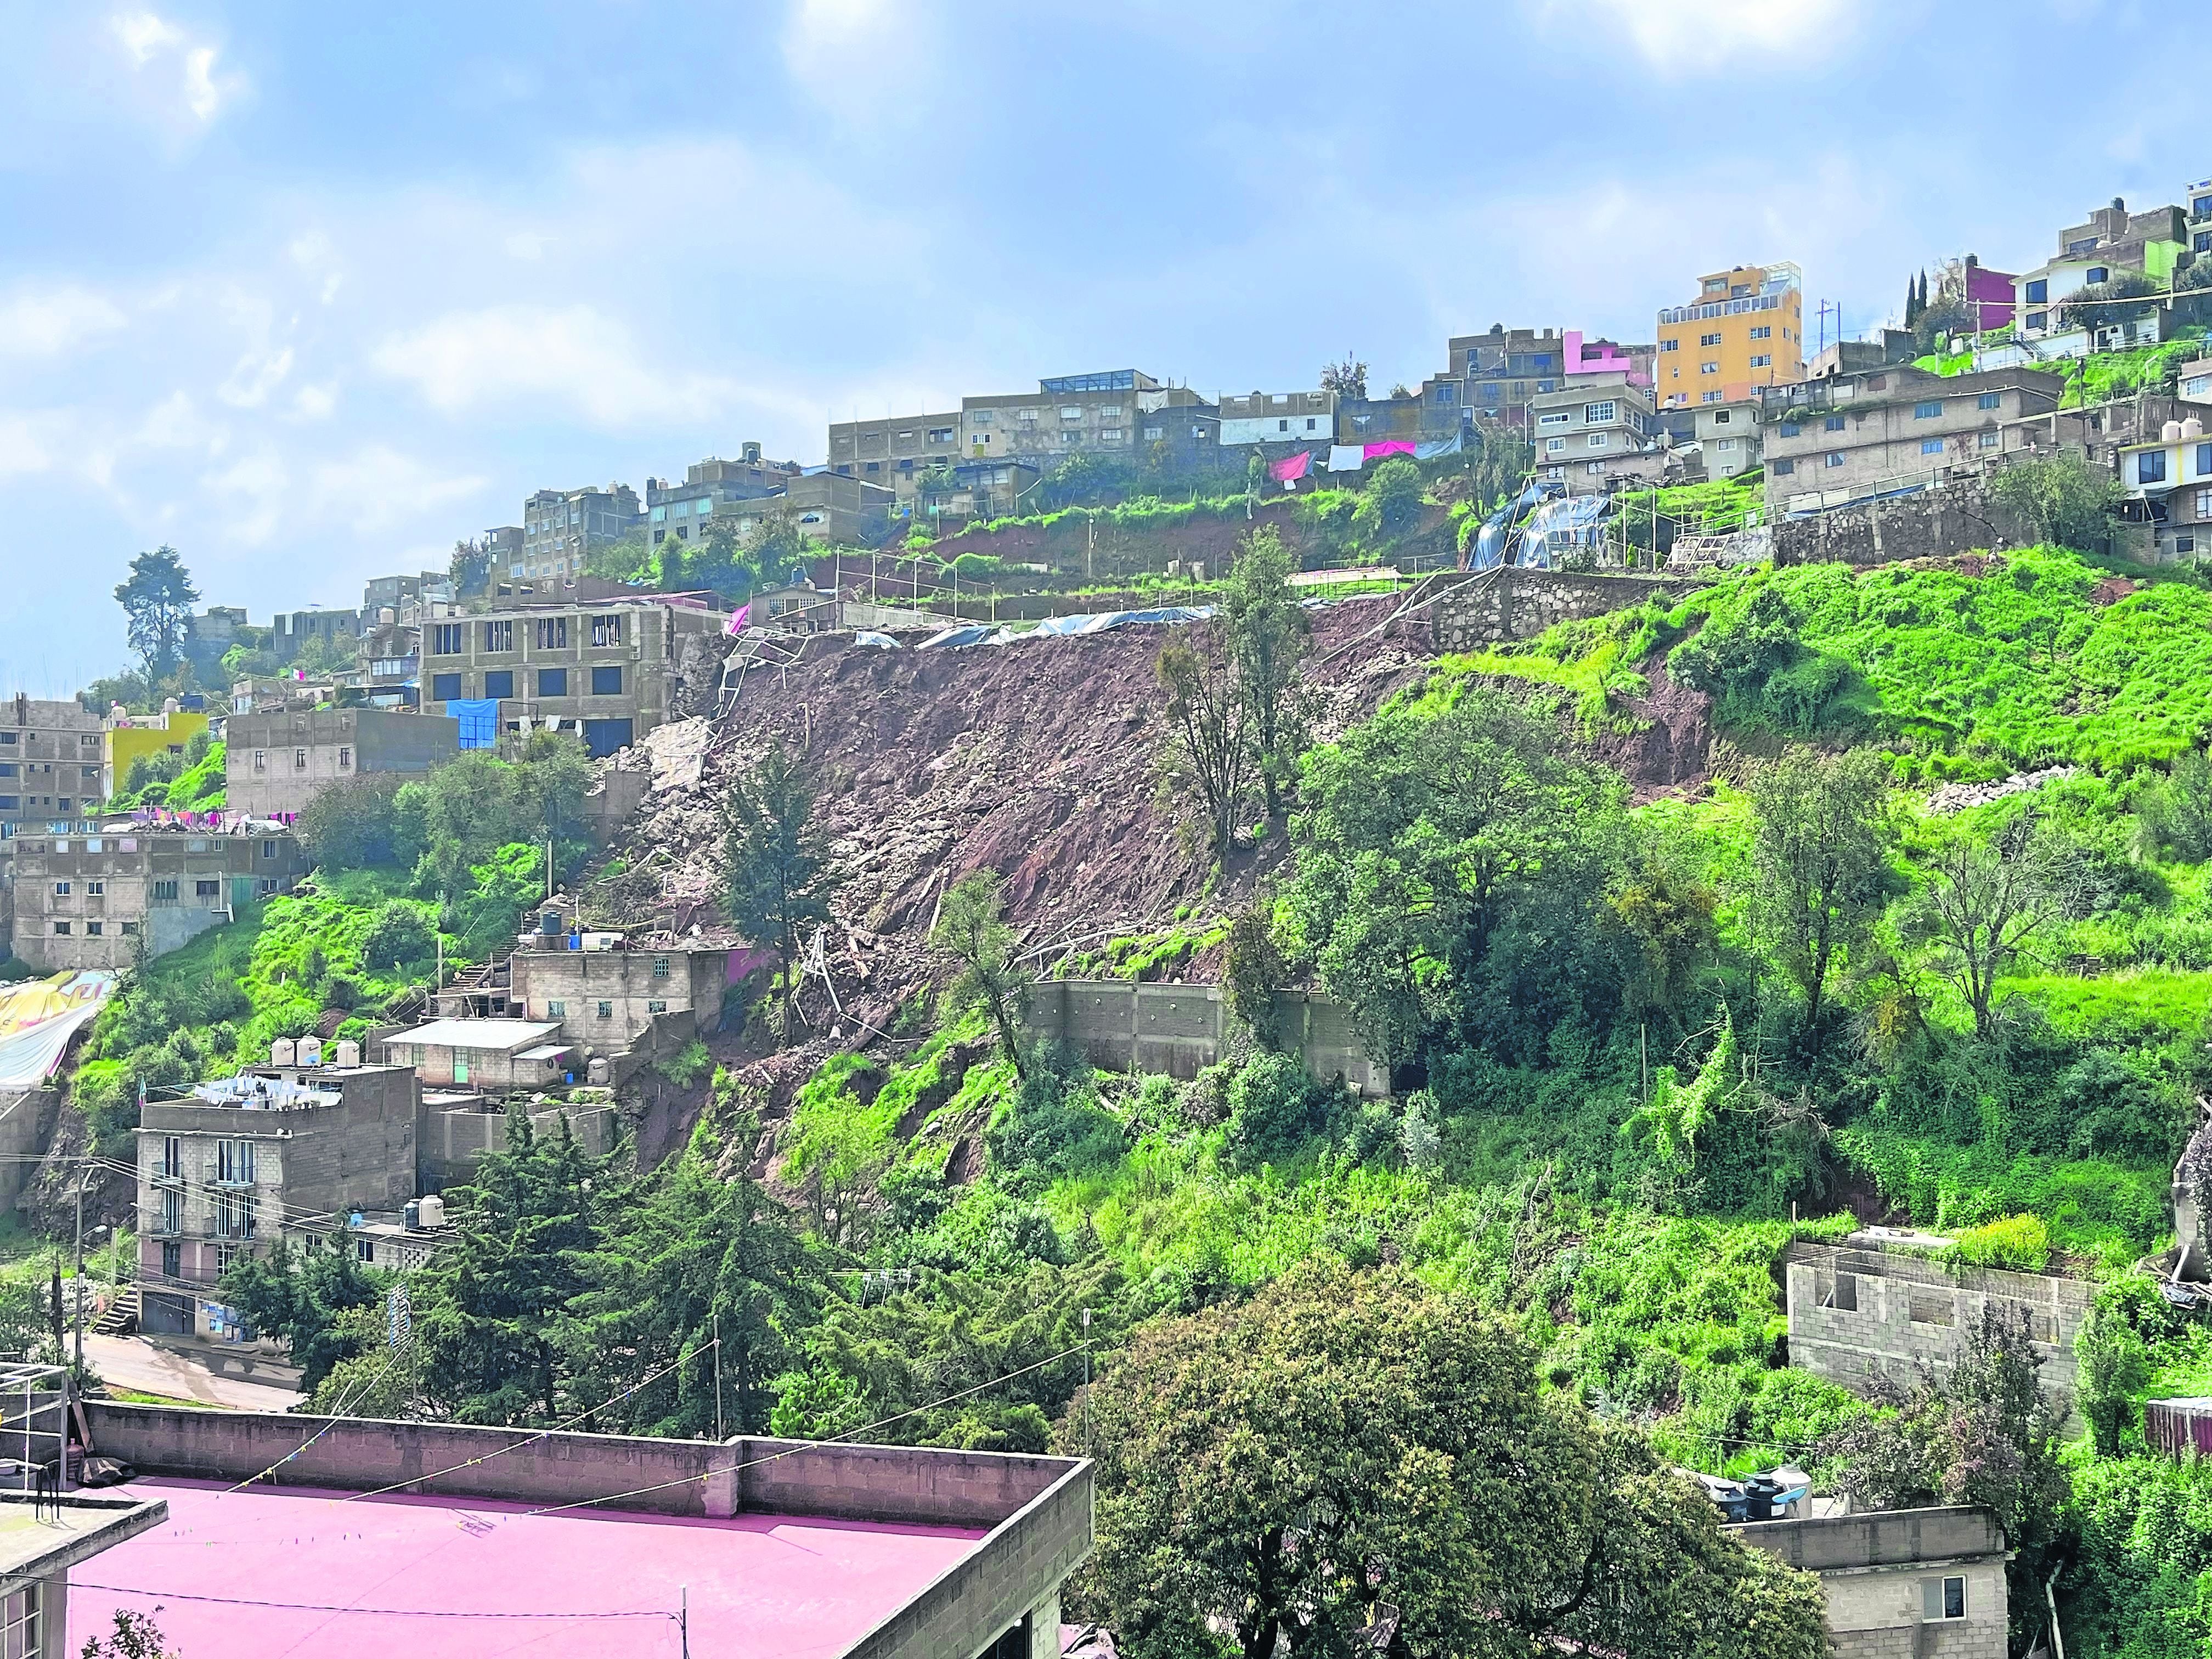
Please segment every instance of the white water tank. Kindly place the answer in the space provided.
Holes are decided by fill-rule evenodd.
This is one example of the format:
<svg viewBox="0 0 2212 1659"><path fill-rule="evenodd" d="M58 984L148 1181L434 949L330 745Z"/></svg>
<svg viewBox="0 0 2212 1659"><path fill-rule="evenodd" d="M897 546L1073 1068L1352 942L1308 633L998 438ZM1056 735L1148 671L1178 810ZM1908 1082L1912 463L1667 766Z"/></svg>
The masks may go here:
<svg viewBox="0 0 2212 1659"><path fill-rule="evenodd" d="M394 607L385 606L380 608L378 615L379 626L388 628L397 624L397 612Z"/></svg>
<svg viewBox="0 0 2212 1659"><path fill-rule="evenodd" d="M424 1228L436 1228L446 1224L446 1206L441 1195L431 1194L419 1200L419 1224Z"/></svg>
<svg viewBox="0 0 2212 1659"><path fill-rule="evenodd" d="M2185 441L2192 441L2201 439L2204 433L2204 426L2201 418L2191 415L2182 422L2181 436Z"/></svg>
<svg viewBox="0 0 2212 1659"><path fill-rule="evenodd" d="M361 1050L358 1042L348 1040L338 1042L336 1046L336 1065L342 1067L356 1067L361 1065Z"/></svg>
<svg viewBox="0 0 2212 1659"><path fill-rule="evenodd" d="M279 1039L274 1041L271 1046L271 1064L279 1066L289 1066L295 1064L295 1044L291 1039Z"/></svg>
<svg viewBox="0 0 2212 1659"><path fill-rule="evenodd" d="M586 1073L587 1084L592 1086L604 1086L608 1084L610 1074L609 1061L604 1057L594 1057L587 1062Z"/></svg>
<svg viewBox="0 0 2212 1659"><path fill-rule="evenodd" d="M297 1064L303 1067L319 1066L322 1063L322 1044L319 1037L309 1036L299 1040L296 1046Z"/></svg>
<svg viewBox="0 0 2212 1659"><path fill-rule="evenodd" d="M2175 442L2182 440L2185 424L2179 421L2168 421L2161 427L2161 441Z"/></svg>
<svg viewBox="0 0 2212 1659"><path fill-rule="evenodd" d="M165 699L162 707L163 714L174 714L181 712L181 704L178 698L173 696Z"/></svg>

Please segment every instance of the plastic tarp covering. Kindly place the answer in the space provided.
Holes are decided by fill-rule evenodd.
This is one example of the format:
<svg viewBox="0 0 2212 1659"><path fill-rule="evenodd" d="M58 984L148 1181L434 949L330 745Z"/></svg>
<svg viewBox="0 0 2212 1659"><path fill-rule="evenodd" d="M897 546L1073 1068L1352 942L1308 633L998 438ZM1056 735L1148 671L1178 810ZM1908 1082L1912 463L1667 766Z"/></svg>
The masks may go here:
<svg viewBox="0 0 2212 1659"><path fill-rule="evenodd" d="M886 634L868 630L856 630L855 645L883 649L900 649L897 640Z"/></svg>
<svg viewBox="0 0 2212 1659"><path fill-rule="evenodd" d="M998 630L988 625L974 624L948 629L921 642L918 649L953 648L982 643Z"/></svg>
<svg viewBox="0 0 2212 1659"><path fill-rule="evenodd" d="M921 649L1006 644L1029 638L1072 636L1094 635L1131 625L1177 625L1207 620L1214 615L1218 607L1208 605L1098 613L1047 618L1029 629L1018 631L1010 627L975 624L947 629L921 643Z"/></svg>
<svg viewBox="0 0 2212 1659"><path fill-rule="evenodd" d="M1554 482L1538 480L1529 483L1522 492L1486 520L1465 568L1474 572L1504 564L1514 527L1522 518L1545 501L1563 493L1563 486Z"/></svg>
<svg viewBox="0 0 2212 1659"><path fill-rule="evenodd" d="M495 748L498 734L498 699L460 700L447 699L444 705L446 711L459 723L458 746L463 750Z"/></svg>
<svg viewBox="0 0 2212 1659"><path fill-rule="evenodd" d="M73 1034L94 1017L113 988L117 975L102 970L81 970L0 988L0 1088L37 1088L60 1062Z"/></svg>
<svg viewBox="0 0 2212 1659"><path fill-rule="evenodd" d="M1596 494L1553 500L1534 512L1521 530L1518 563L1524 567L1549 568L1554 557L1577 548L1596 548L1602 541L1602 523L1613 512L1613 501L1610 494Z"/></svg>

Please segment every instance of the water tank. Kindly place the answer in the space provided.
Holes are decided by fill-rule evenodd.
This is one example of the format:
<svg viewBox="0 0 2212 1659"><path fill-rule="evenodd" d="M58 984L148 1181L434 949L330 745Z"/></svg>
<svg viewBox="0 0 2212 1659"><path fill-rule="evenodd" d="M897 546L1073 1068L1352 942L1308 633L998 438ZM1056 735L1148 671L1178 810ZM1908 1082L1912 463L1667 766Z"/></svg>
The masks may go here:
<svg viewBox="0 0 2212 1659"><path fill-rule="evenodd" d="M433 1194L424 1196L417 1201L420 1225L424 1228L436 1228L446 1224L446 1206L441 1195Z"/></svg>
<svg viewBox="0 0 2212 1659"><path fill-rule="evenodd" d="M396 608L390 606L380 607L378 620L380 627L391 627L396 625L397 620Z"/></svg>
<svg viewBox="0 0 2212 1659"><path fill-rule="evenodd" d="M2201 418L2191 415L2182 422L2181 436L2184 441L2192 441L2203 438L2204 426Z"/></svg>
<svg viewBox="0 0 2212 1659"><path fill-rule="evenodd" d="M162 711L165 715L176 714L181 711L181 704L176 697L173 696L163 700Z"/></svg>
<svg viewBox="0 0 2212 1659"><path fill-rule="evenodd" d="M296 1046L297 1064L303 1067L319 1066L322 1063L322 1044L319 1037L309 1036L299 1040Z"/></svg>
<svg viewBox="0 0 2212 1659"><path fill-rule="evenodd" d="M550 908L541 911L538 921L538 930L541 936L548 938L558 937L565 932L565 926L561 911Z"/></svg>
<svg viewBox="0 0 2212 1659"><path fill-rule="evenodd" d="M410 1200L403 1206L403 1224L410 1231L418 1230L421 1224L421 1201L417 1200Z"/></svg>
<svg viewBox="0 0 2212 1659"><path fill-rule="evenodd" d="M358 1042L348 1040L337 1042L335 1064L341 1067L356 1067L361 1064L361 1050Z"/></svg>
<svg viewBox="0 0 2212 1659"><path fill-rule="evenodd" d="M2166 442L2176 442L2181 441L2183 434L2183 422L2179 421L2167 421L2161 427L2161 441Z"/></svg>
<svg viewBox="0 0 2212 1659"><path fill-rule="evenodd" d="M605 1057L596 1057L588 1061L586 1072L587 1083L592 1086L605 1086L608 1083L610 1075L609 1062Z"/></svg>
<svg viewBox="0 0 2212 1659"><path fill-rule="evenodd" d="M279 1066L289 1066L295 1064L295 1044L291 1039L277 1039L271 1044L271 1064Z"/></svg>

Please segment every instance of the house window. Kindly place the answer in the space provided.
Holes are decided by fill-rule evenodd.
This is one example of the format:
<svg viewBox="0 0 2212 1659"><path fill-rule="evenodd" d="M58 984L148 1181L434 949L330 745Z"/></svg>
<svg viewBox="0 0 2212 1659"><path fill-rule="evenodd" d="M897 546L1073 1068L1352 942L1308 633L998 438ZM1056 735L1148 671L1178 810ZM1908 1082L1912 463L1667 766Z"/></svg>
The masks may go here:
<svg viewBox="0 0 2212 1659"><path fill-rule="evenodd" d="M1566 439L1555 436L1547 439L1546 443L1547 453L1557 453L1566 449Z"/></svg>
<svg viewBox="0 0 2212 1659"><path fill-rule="evenodd" d="M156 880L151 884L151 896L155 902L166 901L173 902L178 898L179 884L176 880Z"/></svg>
<svg viewBox="0 0 2212 1659"><path fill-rule="evenodd" d="M619 665L594 665L591 670L591 692L597 696L619 695L623 689L623 670Z"/></svg>
<svg viewBox="0 0 2212 1659"><path fill-rule="evenodd" d="M668 1003L664 1000L649 1000L647 1006L648 1014L656 1014L667 1012Z"/></svg>
<svg viewBox="0 0 2212 1659"><path fill-rule="evenodd" d="M1726 410L1722 410L1715 413L1714 419L1715 425L1731 423L1732 411Z"/></svg>
<svg viewBox="0 0 2212 1659"><path fill-rule="evenodd" d="M1099 434L1100 442L1107 444L1121 444L1124 440L1124 429L1118 428L1102 428Z"/></svg>
<svg viewBox="0 0 2212 1659"><path fill-rule="evenodd" d="M1940 417L1943 410L1943 405L1941 400L1932 400L1917 403L1914 409L1914 419L1923 419Z"/></svg>
<svg viewBox="0 0 2212 1659"><path fill-rule="evenodd" d="M34 1581L9 1592L0 1604L0 1652L38 1656L58 1650L43 1639L49 1632L43 1618L40 1585Z"/></svg>
<svg viewBox="0 0 2212 1659"><path fill-rule="evenodd" d="M1831 432L1844 430L1845 418L1840 415L1830 415L1824 420L1824 429Z"/></svg>
<svg viewBox="0 0 2212 1659"><path fill-rule="evenodd" d="M1540 426L1565 425L1571 423L1573 417L1571 410L1560 410L1540 413L1537 422Z"/></svg>
<svg viewBox="0 0 2212 1659"><path fill-rule="evenodd" d="M375 1246L373 1239L365 1237L356 1237L356 1248L357 1260L363 1263L374 1263L375 1257Z"/></svg>
<svg viewBox="0 0 2212 1659"><path fill-rule="evenodd" d="M596 1013L598 1018L604 1019L613 1018L613 1006L611 1001L601 1000L596 1003Z"/></svg>
<svg viewBox="0 0 2212 1659"><path fill-rule="evenodd" d="M559 1019L566 1017L565 1000L549 1000L546 1006L548 1018Z"/></svg>
<svg viewBox="0 0 2212 1659"><path fill-rule="evenodd" d="M512 670L486 671L483 678L483 696L489 699L511 699L514 695L514 675Z"/></svg>
<svg viewBox="0 0 2212 1659"><path fill-rule="evenodd" d="M2001 393L1992 392L1980 394L1978 399L1978 408L1982 410L1990 411L1998 410L2001 407Z"/></svg>
<svg viewBox="0 0 2212 1659"><path fill-rule="evenodd" d="M1699 342L1700 347L1716 347L1721 345L1723 337L1719 331L1700 335Z"/></svg>
<svg viewBox="0 0 2212 1659"><path fill-rule="evenodd" d="M2100 283L2109 280L2109 269L2106 267L2091 267L2085 272L2085 279L2087 283Z"/></svg>
<svg viewBox="0 0 2212 1659"><path fill-rule="evenodd" d="M671 969L670 958L665 956L659 956L653 958L651 968L651 976L656 979L665 979L670 977Z"/></svg>
<svg viewBox="0 0 2212 1659"><path fill-rule="evenodd" d="M594 617L592 620L590 642L595 647L620 647L623 643L623 617L618 615Z"/></svg>
<svg viewBox="0 0 2212 1659"><path fill-rule="evenodd" d="M2212 442L2200 443L2196 448L2194 469L2197 477L2212 477Z"/></svg>
<svg viewBox="0 0 2212 1659"><path fill-rule="evenodd" d="M1604 465L1601 462L1593 461L1586 464L1586 474L1591 477L1602 477L1604 471Z"/></svg>
<svg viewBox="0 0 2212 1659"><path fill-rule="evenodd" d="M1592 433L1588 435L1587 447L1593 450L1606 448L1607 442L1607 434L1601 433Z"/></svg>
<svg viewBox="0 0 2212 1659"><path fill-rule="evenodd" d="M2193 533L2177 533L2173 542L2173 549L2176 554L2195 554L2195 541ZM93 924L90 930L95 933L99 932L99 924Z"/></svg>
<svg viewBox="0 0 2212 1659"><path fill-rule="evenodd" d="M350 769L352 765L352 757L349 746L340 745L337 754L337 764L340 769Z"/></svg>
<svg viewBox="0 0 2212 1659"><path fill-rule="evenodd" d="M307 750L303 747L295 749L295 771L303 771L307 769Z"/></svg>
<svg viewBox="0 0 2212 1659"><path fill-rule="evenodd" d="M104 922L95 921L88 922L86 933L88 937L99 937L104 934Z"/></svg>
<svg viewBox="0 0 2212 1659"><path fill-rule="evenodd" d="M58 921L53 924L53 933L57 936L69 936L71 933L71 924L67 921Z"/></svg>
<svg viewBox="0 0 2212 1659"><path fill-rule="evenodd" d="M459 654L465 648L463 640L465 624L456 623L434 624L432 629L432 654Z"/></svg>
<svg viewBox="0 0 2212 1659"><path fill-rule="evenodd" d="M537 619L534 629L535 646L539 650L566 648L568 642L568 618L565 617Z"/></svg>
<svg viewBox="0 0 2212 1659"><path fill-rule="evenodd" d="M1615 417L1616 405L1612 400L1586 404L1583 412L1584 422L1588 424L1597 424L1612 422Z"/></svg>
<svg viewBox="0 0 2212 1659"><path fill-rule="evenodd" d="M509 620L486 621L481 624L482 629L483 649L489 653L502 653L513 650L513 622Z"/></svg>
<svg viewBox="0 0 2212 1659"><path fill-rule="evenodd" d="M1771 325L1759 325L1750 330L1749 337L1757 340L1771 338L1773 331Z"/></svg>
<svg viewBox="0 0 2212 1659"><path fill-rule="evenodd" d="M53 891L56 896L69 896L72 890L71 882L67 881L59 881L53 884Z"/></svg>
<svg viewBox="0 0 2212 1659"><path fill-rule="evenodd" d="M1732 439L1722 439L1718 441L1718 450L1723 453L1732 453L1735 448L1735 440Z"/></svg>
<svg viewBox="0 0 2212 1659"><path fill-rule="evenodd" d="M565 697L568 694L568 675L565 668L542 668L537 672L537 696L540 697Z"/></svg>
<svg viewBox="0 0 2212 1659"><path fill-rule="evenodd" d="M1711 391L1702 393L1700 398L1701 404L1711 404L1721 401L1725 398L1725 392L1722 391Z"/></svg>
<svg viewBox="0 0 2212 1659"><path fill-rule="evenodd" d="M2044 312L2033 312L2027 314L2026 320L2026 327L2032 331L2039 331L2045 328L2047 322L2048 313Z"/></svg>
<svg viewBox="0 0 2212 1659"><path fill-rule="evenodd" d="M260 857L265 860L273 860L277 855L277 842L272 839L264 839L260 844Z"/></svg>
<svg viewBox="0 0 2212 1659"><path fill-rule="evenodd" d="M225 1184L250 1185L254 1182L254 1144L249 1140L222 1139L218 1142L218 1181Z"/></svg>
<svg viewBox="0 0 2212 1659"><path fill-rule="evenodd" d="M1720 365L1716 362L1706 362L1700 364L1700 374L1705 375L1717 375L1720 371Z"/></svg>
<svg viewBox="0 0 2212 1659"><path fill-rule="evenodd" d="M1839 468L1845 465L1845 457L1839 452L1828 452L1825 457L1825 465L1829 468Z"/></svg>
<svg viewBox="0 0 2212 1659"><path fill-rule="evenodd" d="M88 896L104 896L105 888L104 880L100 879L88 880L85 885L85 891Z"/></svg>
<svg viewBox="0 0 2212 1659"><path fill-rule="evenodd" d="M1144 441L1152 442L1164 441L1164 428L1159 426L1147 426L1142 428L1142 434Z"/></svg>
<svg viewBox="0 0 2212 1659"><path fill-rule="evenodd" d="M2027 283L2025 291L2025 298L2027 302L2036 304L2047 303L2049 296L2047 279L2036 279Z"/></svg>
<svg viewBox="0 0 2212 1659"><path fill-rule="evenodd" d="M2161 450L2142 452L2136 458L2136 482L2141 484L2166 482L2167 473L2166 453Z"/></svg>
<svg viewBox="0 0 2212 1659"><path fill-rule="evenodd" d="M160 1158L158 1174L172 1177L181 1177L184 1174L181 1139L176 1136L164 1136Z"/></svg>
<svg viewBox="0 0 2212 1659"><path fill-rule="evenodd" d="M195 896L201 898L219 897L221 891L221 882L219 878L212 879L199 879L195 882Z"/></svg>
<svg viewBox="0 0 2212 1659"><path fill-rule="evenodd" d="M2200 519L2212 519L2212 489L2203 489L2197 492L2195 497L2195 516Z"/></svg>
<svg viewBox="0 0 2212 1659"><path fill-rule="evenodd" d="M2001 433L1990 429L1978 434L1978 447L1986 450L1998 448L2001 440Z"/></svg>
<svg viewBox="0 0 2212 1659"><path fill-rule="evenodd" d="M1753 368L1770 367L1772 362L1771 355L1754 355L1749 360L1750 366Z"/></svg>
<svg viewBox="0 0 2212 1659"><path fill-rule="evenodd" d="M1966 1578L1962 1576L1950 1576L1921 1580L1923 1623L1965 1620L1966 1614Z"/></svg>
<svg viewBox="0 0 2212 1659"><path fill-rule="evenodd" d="M1780 426L1780 435L1786 438L1798 436L1802 430L1802 425L1794 422L1783 422Z"/></svg>
<svg viewBox="0 0 2212 1659"><path fill-rule="evenodd" d="M1944 442L1941 438L1922 440L1919 452L1923 455L1939 455L1943 453Z"/></svg>
<svg viewBox="0 0 2212 1659"><path fill-rule="evenodd" d="M459 673L440 673L432 676L431 693L434 701L458 700L463 696L462 675Z"/></svg>
<svg viewBox="0 0 2212 1659"><path fill-rule="evenodd" d="M262 750L255 750L252 757L252 770L257 773L265 772L267 769L267 752Z"/></svg>

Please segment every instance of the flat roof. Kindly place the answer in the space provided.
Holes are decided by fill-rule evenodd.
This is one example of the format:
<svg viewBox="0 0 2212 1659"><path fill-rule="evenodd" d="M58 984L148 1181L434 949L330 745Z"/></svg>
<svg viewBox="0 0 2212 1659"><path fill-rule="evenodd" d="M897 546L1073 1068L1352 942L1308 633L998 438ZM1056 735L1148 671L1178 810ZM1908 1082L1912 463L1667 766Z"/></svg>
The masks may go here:
<svg viewBox="0 0 2212 1659"><path fill-rule="evenodd" d="M748 1514L718 1521L591 1510L533 1515L518 1504L395 1495L365 1498L314 1489L257 1486L238 1492L209 1481L149 1478L124 1489L140 1499L167 1499L167 1521L71 1571L67 1652L112 1626L116 1609L154 1610L167 1642L185 1654L313 1652L321 1659L474 1659L518 1650L532 1659L604 1659L605 1655L676 1656L683 1650L676 1614L689 1594L689 1652L696 1659L822 1659L842 1652L974 1549L984 1529Z"/></svg>
<svg viewBox="0 0 2212 1659"><path fill-rule="evenodd" d="M70 1495L56 1505L50 1499L41 1510L27 1494L9 1493L0 1497L0 1577L26 1573L42 1576L61 1566L83 1560L162 1522L167 1513L159 1496Z"/></svg>
<svg viewBox="0 0 2212 1659"><path fill-rule="evenodd" d="M445 1018L388 1036L386 1042L459 1048L518 1050L536 1046L561 1029L560 1023L496 1018Z"/></svg>

